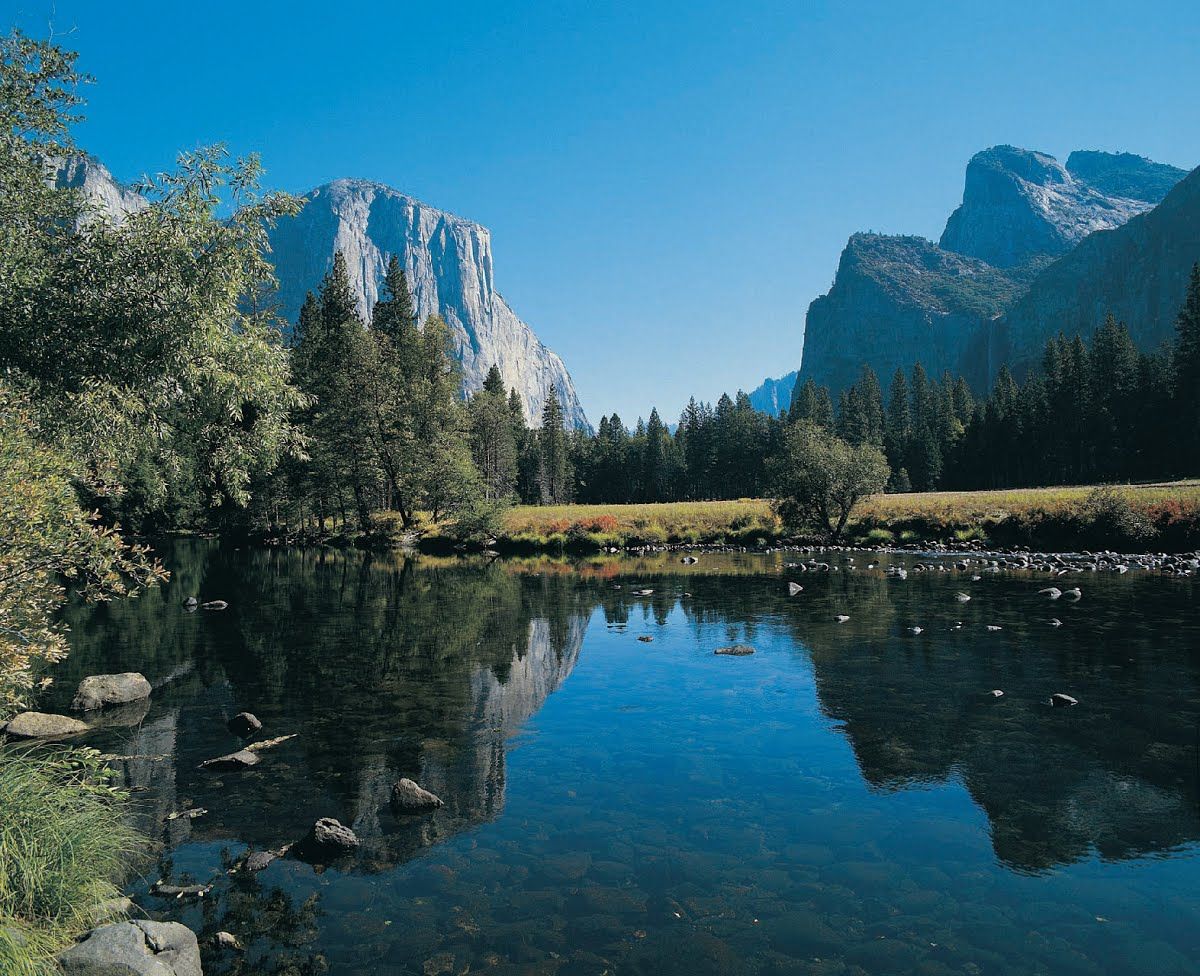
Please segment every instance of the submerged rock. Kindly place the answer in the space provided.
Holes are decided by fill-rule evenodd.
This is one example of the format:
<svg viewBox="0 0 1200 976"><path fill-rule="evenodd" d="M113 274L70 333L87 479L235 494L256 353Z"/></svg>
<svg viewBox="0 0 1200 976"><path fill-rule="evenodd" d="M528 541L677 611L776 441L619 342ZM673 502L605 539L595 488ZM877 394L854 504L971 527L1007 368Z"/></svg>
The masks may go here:
<svg viewBox="0 0 1200 976"><path fill-rule="evenodd" d="M788 582L788 592L791 597L797 595L803 591L803 587L799 584L794 582Z"/></svg>
<svg viewBox="0 0 1200 976"><path fill-rule="evenodd" d="M229 605L225 600L214 600L200 604L200 610L218 611L227 609Z"/></svg>
<svg viewBox="0 0 1200 976"><path fill-rule="evenodd" d="M241 738L248 738L262 729L262 722L252 713L243 711L237 714L229 721L227 727L231 733Z"/></svg>
<svg viewBox="0 0 1200 976"><path fill-rule="evenodd" d="M225 931L218 931L213 938L213 944L218 949L238 952L243 951L243 947L237 937L230 933Z"/></svg>
<svg viewBox="0 0 1200 976"><path fill-rule="evenodd" d="M749 645L739 644L717 648L714 652L715 655L729 656L747 656L755 653L755 649Z"/></svg>
<svg viewBox="0 0 1200 976"><path fill-rule="evenodd" d="M412 813L423 812L439 808L444 805L442 800L430 791L426 790L410 779L403 778L393 785L391 795L391 805L394 810L404 813Z"/></svg>
<svg viewBox="0 0 1200 976"><path fill-rule="evenodd" d="M187 926L171 922L136 921L111 923L94 929L81 941L58 957L60 968L70 976L203 976L197 937Z"/></svg>
<svg viewBox="0 0 1200 976"><path fill-rule="evenodd" d="M10 738L25 739L56 738L76 735L88 731L89 725L67 716L36 712L22 712L0 728Z"/></svg>
<svg viewBox="0 0 1200 976"><path fill-rule="evenodd" d="M118 674L86 676L80 684L71 705L72 710L87 711L101 708L108 705L121 704L145 699L150 695L152 689L148 680L141 673L130 672Z"/></svg>

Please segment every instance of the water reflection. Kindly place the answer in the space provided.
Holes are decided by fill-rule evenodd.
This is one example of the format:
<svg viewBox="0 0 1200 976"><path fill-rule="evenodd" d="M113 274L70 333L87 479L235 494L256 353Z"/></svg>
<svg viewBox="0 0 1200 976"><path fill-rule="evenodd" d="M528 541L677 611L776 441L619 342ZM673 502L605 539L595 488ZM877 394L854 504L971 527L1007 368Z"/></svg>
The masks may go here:
<svg viewBox="0 0 1200 976"><path fill-rule="evenodd" d="M513 972L924 973L1036 972L1050 958L1057 972L1101 973L1110 954L1133 972L1186 972L1196 946L1197 728L1200 717L1199 631L1191 582L1142 577L1087 579L1083 603L1053 609L1065 626L1052 629L1033 578L919 575L902 582L844 562L834 574L805 576L803 595L787 597L782 556L707 556L693 568L667 558L577 563L379 559L356 553L244 550L191 541L171 547L172 584L132 602L71 610L73 652L53 693L63 705L84 673L141 669L156 687L147 711L95 733L89 741L116 754L148 827L165 841L157 875L177 881L220 879L217 900L166 906L137 889L141 903L211 933L226 927L255 948L244 957L213 960L214 972L451 972L514 965ZM223 873L246 848L265 851L297 839L322 815L350 824L363 842L355 859L320 871L284 858L262 875L226 877ZM269 735L297 734L248 771L214 774L196 766L237 746L224 723L243 708L256 712ZM392 783L407 775L440 795L447 805L428 817L396 817L387 806ZM1128 882L1094 874L1104 863L1155 863L1187 869ZM228 612L186 614L180 604L187 595L230 600ZM712 648L739 641L759 647L753 659L713 659ZM1029 956L1030 903L1048 940ZM1054 710L1045 703L1055 690L1074 694L1081 706ZM1124 928L1090 931L1116 910ZM198 805L210 813L195 820L168 815ZM1148 945L1151 969L1129 961ZM952 594L966 586L976 597L964 606Z"/></svg>

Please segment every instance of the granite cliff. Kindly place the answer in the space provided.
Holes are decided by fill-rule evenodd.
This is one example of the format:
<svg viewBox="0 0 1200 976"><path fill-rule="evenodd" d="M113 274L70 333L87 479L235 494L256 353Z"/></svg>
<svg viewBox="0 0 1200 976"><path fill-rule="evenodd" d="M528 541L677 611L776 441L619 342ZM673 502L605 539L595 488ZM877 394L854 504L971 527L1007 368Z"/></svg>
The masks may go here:
<svg viewBox="0 0 1200 976"><path fill-rule="evenodd" d="M344 251L362 318L367 322L391 254L397 254L405 267L421 319L438 311L450 325L456 352L462 364L464 393L480 388L492 364L498 365L507 386L516 388L523 401L527 418L537 426L551 385L556 387L568 426L589 427L566 366L513 311L495 287L490 231L477 223L428 206L385 185L359 180L338 180L307 193L304 208L296 217L284 220L271 231L272 260L278 274L280 311L287 321L294 322L306 292L317 289L337 250ZM57 186L78 188L91 205L118 219L147 205L137 192L118 183L98 160L81 154L68 159L47 160Z"/></svg>
<svg viewBox="0 0 1200 976"><path fill-rule="evenodd" d="M829 385L835 394L855 380L864 362L872 366L885 386L897 367L909 369L918 359L933 376L947 370L964 375L978 390L987 388L1002 363L1026 361L1038 352L1045 337L1059 328L1089 332L1102 320L1106 303L1128 321L1138 343L1147 349L1161 342L1182 296L1178 267L1189 263L1187 237L1198 216L1186 192L1171 191L1187 172L1126 153L1074 152L1065 167L1045 154L1001 145L977 154L968 165L962 204L952 214L938 243L917 237L855 234L845 246L831 290L810 304L800 377ZM1118 265L1123 259L1145 283L1138 285ZM1119 246L1122 257L1101 257ZM1159 209L1170 210L1174 217L1155 217ZM1172 243L1158 243L1160 227Z"/></svg>
<svg viewBox="0 0 1200 976"><path fill-rule="evenodd" d="M381 183L343 179L316 188L305 196L305 206L297 216L283 221L271 232L272 259L279 277L281 312L293 322L307 291L317 289L337 250L343 251L364 321L376 300L388 260L394 253L405 268L421 319L436 311L448 322L464 376L464 390L479 389L493 363L498 366L507 386L517 388L530 421L538 425L551 385L556 386L568 426L589 426L565 365L512 310L495 286L490 231L477 223L434 208Z"/></svg>

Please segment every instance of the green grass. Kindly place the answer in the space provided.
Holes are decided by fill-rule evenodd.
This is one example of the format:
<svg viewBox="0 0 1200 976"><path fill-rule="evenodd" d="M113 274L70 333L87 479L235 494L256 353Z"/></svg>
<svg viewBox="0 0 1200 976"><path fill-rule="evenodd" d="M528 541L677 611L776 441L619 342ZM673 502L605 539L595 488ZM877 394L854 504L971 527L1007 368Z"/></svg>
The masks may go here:
<svg viewBox="0 0 1200 976"><path fill-rule="evenodd" d="M0 751L0 972L17 976L37 976L58 972L52 956L95 923L101 904L120 895L119 886L142 848L142 839L124 818L123 799L102 783L100 765L92 751Z"/></svg>

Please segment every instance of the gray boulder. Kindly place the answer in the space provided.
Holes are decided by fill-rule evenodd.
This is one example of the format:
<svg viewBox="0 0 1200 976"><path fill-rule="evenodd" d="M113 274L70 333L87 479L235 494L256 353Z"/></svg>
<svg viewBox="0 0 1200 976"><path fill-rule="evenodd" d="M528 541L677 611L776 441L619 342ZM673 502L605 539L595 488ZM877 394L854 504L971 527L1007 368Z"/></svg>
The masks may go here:
<svg viewBox="0 0 1200 976"><path fill-rule="evenodd" d="M405 813L412 813L423 812L443 807L443 801L430 791L426 790L410 779L404 778L394 784L391 794L391 804L394 810Z"/></svg>
<svg viewBox="0 0 1200 976"><path fill-rule="evenodd" d="M16 716L1 729L10 738L26 739L57 738L76 735L88 731L89 726L82 722L66 716L36 712L23 712Z"/></svg>
<svg viewBox="0 0 1200 976"><path fill-rule="evenodd" d="M148 680L140 673L130 672L120 674L98 675L86 677L80 684L71 705L73 710L86 711L102 708L106 706L137 701L147 698L151 693L152 688Z"/></svg>
<svg viewBox="0 0 1200 976"><path fill-rule="evenodd" d="M262 729L262 723L255 715L249 712L240 712L229 721L228 728L231 733L241 738L248 738Z"/></svg>
<svg viewBox="0 0 1200 976"><path fill-rule="evenodd" d="M171 922L136 921L111 923L94 929L80 942L60 955L58 960L63 972L71 976L203 976L198 943L195 934L185 926Z"/></svg>
<svg viewBox="0 0 1200 976"><path fill-rule="evenodd" d="M297 856L308 861L319 862L352 854L357 848L359 843L356 833L333 818L321 818L316 821L308 834L294 849Z"/></svg>

